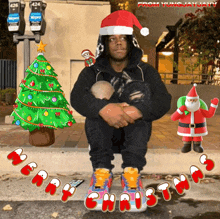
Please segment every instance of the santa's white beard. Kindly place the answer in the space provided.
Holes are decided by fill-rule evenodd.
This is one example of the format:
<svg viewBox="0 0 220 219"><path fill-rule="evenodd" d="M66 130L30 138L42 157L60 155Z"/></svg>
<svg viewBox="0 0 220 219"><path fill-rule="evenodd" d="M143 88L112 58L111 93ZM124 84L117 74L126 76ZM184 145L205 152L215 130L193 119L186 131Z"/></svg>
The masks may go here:
<svg viewBox="0 0 220 219"><path fill-rule="evenodd" d="M193 112L197 111L200 107L200 101L198 100L195 102L190 102L186 100L185 102L185 106L186 106L188 111Z"/></svg>

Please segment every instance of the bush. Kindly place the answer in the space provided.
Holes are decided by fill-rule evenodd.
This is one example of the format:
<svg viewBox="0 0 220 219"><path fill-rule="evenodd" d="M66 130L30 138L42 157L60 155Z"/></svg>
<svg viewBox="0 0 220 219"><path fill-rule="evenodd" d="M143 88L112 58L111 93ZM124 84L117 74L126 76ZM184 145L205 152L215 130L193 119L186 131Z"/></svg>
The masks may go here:
<svg viewBox="0 0 220 219"><path fill-rule="evenodd" d="M0 101L5 101L6 96L6 92L8 94L16 94L16 89L12 88L7 88L3 90L0 90Z"/></svg>
<svg viewBox="0 0 220 219"><path fill-rule="evenodd" d="M4 101L5 99L5 90L0 90L0 101Z"/></svg>
<svg viewBox="0 0 220 219"><path fill-rule="evenodd" d="M16 94L16 89L12 88L7 88L4 90L5 94L7 93L12 94Z"/></svg>

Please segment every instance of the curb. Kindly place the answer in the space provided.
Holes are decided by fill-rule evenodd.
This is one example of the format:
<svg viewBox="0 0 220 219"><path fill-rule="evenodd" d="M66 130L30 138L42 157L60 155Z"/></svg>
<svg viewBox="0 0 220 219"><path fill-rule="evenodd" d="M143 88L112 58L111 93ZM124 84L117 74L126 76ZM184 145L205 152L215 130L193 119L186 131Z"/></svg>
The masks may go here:
<svg viewBox="0 0 220 219"><path fill-rule="evenodd" d="M28 147L4 147L0 149L0 158L1 162L0 169L1 174L9 174L16 175L21 174L20 171L22 167L32 162L36 162L37 166L37 171L44 170L51 175L58 174L73 174L74 172L81 173L92 173L92 168L88 149L70 148L61 149L59 148L50 148ZM149 149L146 156L147 164L142 171L142 173L149 174L157 173L158 174L190 174L190 166L193 165L197 166L204 174L213 175L220 175L220 158L218 150L208 150L203 153L199 154L193 151L186 154L181 153L179 150L169 149ZM12 164L12 160L7 160L7 155L18 148L23 148L23 154L26 154L27 156L26 160L16 166ZM208 159L212 159L216 165L212 171L207 171L204 164L200 164L200 157L202 154L206 154ZM122 159L120 154L114 154L115 158L112 163L116 166L113 170L114 173L122 173L121 163L122 165Z"/></svg>

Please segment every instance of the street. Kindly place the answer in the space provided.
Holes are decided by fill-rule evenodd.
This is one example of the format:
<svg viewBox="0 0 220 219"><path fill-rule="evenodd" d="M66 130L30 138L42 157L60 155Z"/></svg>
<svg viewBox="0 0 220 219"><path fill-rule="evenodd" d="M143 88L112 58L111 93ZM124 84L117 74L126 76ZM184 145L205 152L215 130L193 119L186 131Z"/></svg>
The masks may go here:
<svg viewBox="0 0 220 219"><path fill-rule="evenodd" d="M18 201L14 202L6 201L0 201L0 208L2 209L4 206L9 204L13 209L9 211L5 211L1 210L0 219L50 219L54 218L61 219L100 219L104 218L109 219L114 219L118 218L123 219L128 218L132 219L136 218L143 219L206 219L220 219L220 202L216 201L198 201L190 199L181 201L177 199L173 199L168 202L160 200L160 201L156 206L152 208L148 208L146 212L138 213L128 213L130 212L121 213L119 210L119 203L117 200L115 211L105 213L101 212L89 211L84 207L83 201L69 201L66 203L59 201Z"/></svg>

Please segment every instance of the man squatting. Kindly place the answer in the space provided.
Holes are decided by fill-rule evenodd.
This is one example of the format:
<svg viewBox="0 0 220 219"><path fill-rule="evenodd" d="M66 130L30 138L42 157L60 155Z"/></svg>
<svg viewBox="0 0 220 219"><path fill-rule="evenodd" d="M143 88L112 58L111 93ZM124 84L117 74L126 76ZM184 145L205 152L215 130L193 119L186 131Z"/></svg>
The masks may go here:
<svg viewBox="0 0 220 219"><path fill-rule="evenodd" d="M96 53L96 63L89 67L85 67L80 74L71 92L71 104L76 111L86 117L85 126L85 130L88 141L90 145L90 159L92 163L93 173L89 190L85 198L94 191L97 195L96 199L97 205L95 210L101 210L104 193L108 193L111 186L113 177L112 170L114 166L110 161L114 159L112 147L112 141L115 134L119 131L124 133L124 140L123 144L124 148L121 152L123 161L122 165L123 171L121 178L123 192L130 195L131 211L143 211L147 209L145 196L141 180L140 172L146 164L146 160L147 144L151 135L152 125L152 121L159 119L170 109L171 97L162 81L158 72L150 65L141 61L143 53L138 44L133 34L133 24L140 28L143 35L147 35L146 28L142 28L136 17L131 12L121 10L112 13L103 20L101 26ZM134 202L136 190L140 192L142 200L141 208L137 209Z"/></svg>

